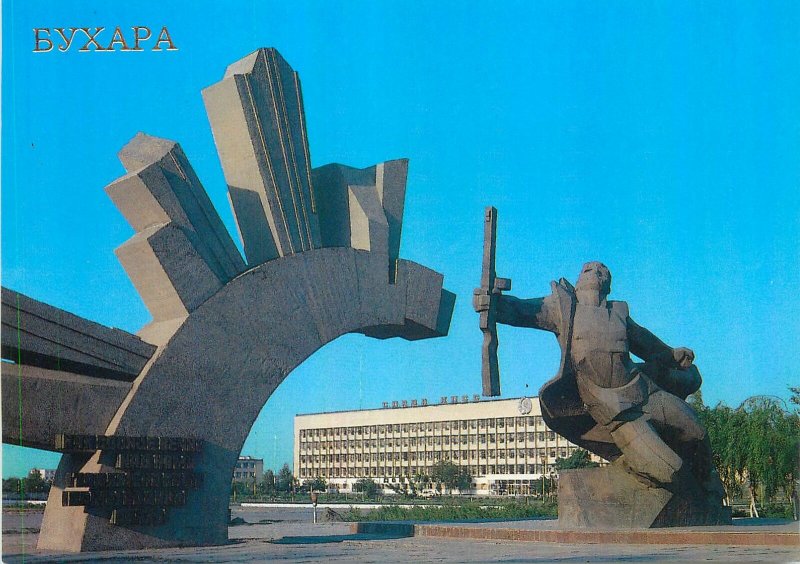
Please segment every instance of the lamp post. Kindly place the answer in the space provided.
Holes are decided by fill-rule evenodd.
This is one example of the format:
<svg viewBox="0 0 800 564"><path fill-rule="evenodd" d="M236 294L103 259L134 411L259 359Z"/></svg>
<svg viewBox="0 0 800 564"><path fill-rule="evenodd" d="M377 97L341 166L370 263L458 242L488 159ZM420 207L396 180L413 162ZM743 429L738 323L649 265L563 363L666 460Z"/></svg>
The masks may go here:
<svg viewBox="0 0 800 564"><path fill-rule="evenodd" d="M313 491L310 494L311 501L313 506L313 523L316 524L317 522L317 518L316 509L318 501L318 493Z"/></svg>

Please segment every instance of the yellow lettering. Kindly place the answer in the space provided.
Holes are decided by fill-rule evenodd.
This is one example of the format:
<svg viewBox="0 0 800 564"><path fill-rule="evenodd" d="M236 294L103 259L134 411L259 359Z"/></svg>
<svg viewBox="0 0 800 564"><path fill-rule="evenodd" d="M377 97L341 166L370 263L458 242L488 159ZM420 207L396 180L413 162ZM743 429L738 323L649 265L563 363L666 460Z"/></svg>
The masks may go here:
<svg viewBox="0 0 800 564"><path fill-rule="evenodd" d="M110 42L106 49L107 50L114 50L115 45L121 45L121 50L126 51L130 50L128 47L124 37L119 27L116 27L114 33Z"/></svg>
<svg viewBox="0 0 800 564"><path fill-rule="evenodd" d="M162 43L168 43L167 51L178 50L174 45L172 41L166 26L162 27L162 28L157 40L152 50L155 51L161 51L161 48L158 46Z"/></svg>
<svg viewBox="0 0 800 564"><path fill-rule="evenodd" d="M89 28L78 28L85 33L88 39L82 48L79 49L80 52L86 52L90 51L89 46L93 44L95 47L94 51L105 51L97 41L96 38L105 28L103 27L96 27L94 33L90 33Z"/></svg>
<svg viewBox="0 0 800 564"><path fill-rule="evenodd" d="M134 36L134 44L133 51L141 51L143 50L139 45L141 41L145 41L151 37L151 31L148 27L144 26L133 26ZM144 30L146 33L146 35L140 35L140 30Z"/></svg>
<svg viewBox="0 0 800 564"><path fill-rule="evenodd" d="M68 39L64 32L64 28L53 28L59 34L61 38L64 42L64 45L58 47L58 50L62 52L66 52L70 47L75 35L77 28L69 28L71 33Z"/></svg>
<svg viewBox="0 0 800 564"><path fill-rule="evenodd" d="M40 32L45 32L49 37L49 28L33 28L34 33L35 37L35 43L33 52L46 52L52 50L53 46L53 41L46 37L40 37ZM48 46L45 48L40 48L40 44L45 41Z"/></svg>

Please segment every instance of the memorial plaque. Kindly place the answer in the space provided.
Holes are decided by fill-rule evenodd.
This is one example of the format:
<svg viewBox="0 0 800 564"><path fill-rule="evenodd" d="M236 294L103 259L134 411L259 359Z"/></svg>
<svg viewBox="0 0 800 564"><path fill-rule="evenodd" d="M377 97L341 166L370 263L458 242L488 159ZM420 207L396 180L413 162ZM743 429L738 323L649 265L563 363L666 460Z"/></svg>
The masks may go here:
<svg viewBox="0 0 800 564"><path fill-rule="evenodd" d="M192 469L194 466L194 461L192 457L186 454L160 453L146 453L124 452L117 455L116 462L116 468L120 469L173 470L179 470Z"/></svg>
<svg viewBox="0 0 800 564"><path fill-rule="evenodd" d="M160 452L197 453L202 450L202 440L180 437L125 436L85 435L57 434L55 438L55 449L64 452L93 452L99 450L118 452Z"/></svg>
<svg viewBox="0 0 800 564"><path fill-rule="evenodd" d="M76 491L66 490L62 492L62 506L84 506L89 505L91 498L91 492L84 490Z"/></svg>
<svg viewBox="0 0 800 564"><path fill-rule="evenodd" d="M164 524L166 521L167 513L165 508L138 508L136 509L126 508L124 509L114 509L111 514L110 523L114 525L121 526L139 525L140 526L152 526Z"/></svg>

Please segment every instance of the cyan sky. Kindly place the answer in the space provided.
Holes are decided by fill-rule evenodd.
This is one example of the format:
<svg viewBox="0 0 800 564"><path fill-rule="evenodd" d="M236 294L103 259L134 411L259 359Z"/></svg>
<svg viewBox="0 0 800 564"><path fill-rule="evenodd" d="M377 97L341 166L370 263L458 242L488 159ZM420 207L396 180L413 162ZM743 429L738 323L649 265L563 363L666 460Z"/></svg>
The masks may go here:
<svg viewBox="0 0 800 564"><path fill-rule="evenodd" d="M101 189L124 172L114 153L139 130L180 142L230 230L235 230L200 90L221 78L227 65L261 46L275 46L302 77L313 166L339 162L359 167L407 156L410 166L401 255L444 273L446 287L459 295L449 337L413 343L349 336L327 346L292 374L267 403L243 450L275 467L291 460L293 416L297 413L379 407L382 401L480 393L480 334L469 301L480 274L483 206L499 208L498 274L513 278L515 296L547 294L550 280L563 276L574 280L583 261L603 260L613 272L613 298L629 301L632 317L672 345L694 348L707 402L735 405L755 393L787 397L787 385L798 385L800 254L800 5L794 2L521 2L517 3L319 2L55 2L3 1L2 138L2 285L105 324L135 332L150 318L112 252L133 233ZM33 27L168 26L178 53L33 53ZM552 335L504 327L500 331L501 380L505 397L532 395L557 369L559 349ZM33 466L56 467L57 455L4 446L3 473L17 476Z"/></svg>

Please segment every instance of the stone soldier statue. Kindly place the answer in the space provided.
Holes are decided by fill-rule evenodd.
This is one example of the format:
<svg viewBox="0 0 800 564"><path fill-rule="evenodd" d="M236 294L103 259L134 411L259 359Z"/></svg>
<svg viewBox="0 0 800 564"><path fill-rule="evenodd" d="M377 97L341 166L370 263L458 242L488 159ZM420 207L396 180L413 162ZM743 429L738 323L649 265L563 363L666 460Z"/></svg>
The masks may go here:
<svg viewBox="0 0 800 564"><path fill-rule="evenodd" d="M673 491L683 490L687 480L695 481L710 503L720 505L724 491L712 463L710 444L705 430L685 398L700 387L701 377L693 364L694 354L689 348L672 348L632 320L626 302L606 300L611 288L611 273L600 261L584 264L575 288L565 279L552 283L552 294L544 298L524 299L480 289L475 290L474 309L479 312L487 310L493 300L498 323L546 330L556 334L562 352L559 373L541 388L540 397L543 418L549 427L572 442L616 464L646 483ZM632 362L631 353L646 362Z"/></svg>

